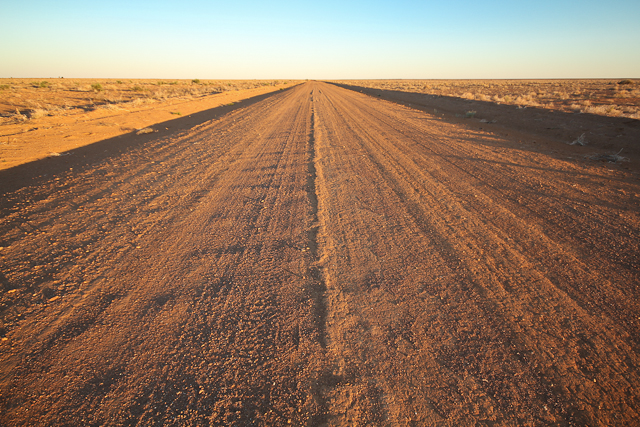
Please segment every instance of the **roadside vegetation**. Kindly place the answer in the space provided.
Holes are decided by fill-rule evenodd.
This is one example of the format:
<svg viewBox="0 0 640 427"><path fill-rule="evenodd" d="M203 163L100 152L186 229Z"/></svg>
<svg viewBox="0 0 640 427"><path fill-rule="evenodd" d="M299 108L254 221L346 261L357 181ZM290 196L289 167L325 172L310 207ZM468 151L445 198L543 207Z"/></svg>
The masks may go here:
<svg viewBox="0 0 640 427"><path fill-rule="evenodd" d="M98 109L123 110L140 107L144 105L171 100L190 100L223 92L241 90L285 83L277 80L203 80L199 79L177 80L157 80L75 79L58 78L45 81L30 79L0 79L0 123L12 123L30 120L45 116L67 115L80 113Z"/></svg>
<svg viewBox="0 0 640 427"><path fill-rule="evenodd" d="M337 81L337 83L359 86L378 89L422 93L439 96L451 96L465 99L513 105L523 107L534 107L557 110L568 112L598 114L599 115L640 119L640 81L627 79L620 80L600 79L598 80L353 80Z"/></svg>

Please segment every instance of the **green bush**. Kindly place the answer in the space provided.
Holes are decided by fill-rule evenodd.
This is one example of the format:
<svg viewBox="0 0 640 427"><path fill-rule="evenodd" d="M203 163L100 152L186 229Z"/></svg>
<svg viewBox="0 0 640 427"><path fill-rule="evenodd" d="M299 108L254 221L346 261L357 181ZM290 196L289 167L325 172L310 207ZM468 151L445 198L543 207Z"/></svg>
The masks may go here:
<svg viewBox="0 0 640 427"><path fill-rule="evenodd" d="M103 90L101 84L97 83L93 84L92 83L91 87L94 91L99 92Z"/></svg>

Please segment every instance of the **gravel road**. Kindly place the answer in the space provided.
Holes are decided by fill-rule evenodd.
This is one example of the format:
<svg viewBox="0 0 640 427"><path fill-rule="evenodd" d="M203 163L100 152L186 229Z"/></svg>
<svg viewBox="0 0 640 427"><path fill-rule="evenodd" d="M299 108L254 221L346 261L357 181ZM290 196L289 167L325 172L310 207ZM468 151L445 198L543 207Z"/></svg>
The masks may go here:
<svg viewBox="0 0 640 427"><path fill-rule="evenodd" d="M306 82L185 129L128 136L126 145L97 144L77 155L48 159L27 166L34 171L1 183L0 218L0 425L181 425L354 425L514 426L561 425L619 426L636 424L640 416L640 183L632 172L591 161L566 159L529 147L512 138L325 83Z"/></svg>

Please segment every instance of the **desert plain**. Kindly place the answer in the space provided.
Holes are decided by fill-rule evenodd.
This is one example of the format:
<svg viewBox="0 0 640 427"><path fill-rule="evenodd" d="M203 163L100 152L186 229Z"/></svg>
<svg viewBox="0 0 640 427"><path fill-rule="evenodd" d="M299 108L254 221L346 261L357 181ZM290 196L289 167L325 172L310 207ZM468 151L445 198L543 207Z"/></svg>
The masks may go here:
<svg viewBox="0 0 640 427"><path fill-rule="evenodd" d="M0 96L0 425L249 425L632 426L640 416L640 128L637 80L469 81L276 81L1 79Z"/></svg>

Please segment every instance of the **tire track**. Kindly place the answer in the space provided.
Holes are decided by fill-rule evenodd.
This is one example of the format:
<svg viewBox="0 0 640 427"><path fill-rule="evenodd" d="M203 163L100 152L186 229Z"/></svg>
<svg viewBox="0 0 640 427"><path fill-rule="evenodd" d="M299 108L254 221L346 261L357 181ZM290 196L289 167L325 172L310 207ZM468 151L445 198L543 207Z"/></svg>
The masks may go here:
<svg viewBox="0 0 640 427"><path fill-rule="evenodd" d="M62 219L85 230L84 234L96 243L77 257L78 265L55 272L55 280L71 280L72 273L83 277L80 286L66 290L56 302L44 303L10 331L12 350L3 349L0 357L17 359L0 386L1 423L6 424L154 424L181 425L185 422L215 425L244 424L303 424L322 416L322 403L315 400L314 389L322 353L317 281L298 277L314 271L317 260L309 252L312 204L309 184L310 104L306 88L279 94L171 141L159 141L146 148L145 156L136 151L103 167L118 167L107 175L68 176L67 190L59 197L44 198L42 203L57 206ZM17 267L44 237L39 234L14 239L5 255ZM46 209L38 207L23 214L48 235L60 238L55 222L47 224ZM147 159L167 150L165 164L148 165ZM118 198L115 215L102 209L113 194ZM12 266L7 277L24 279L24 273ZM69 210L63 202L75 199L80 212ZM123 239L135 238L135 243L114 251ZM43 283L37 269L30 280Z"/></svg>
<svg viewBox="0 0 640 427"><path fill-rule="evenodd" d="M361 99L356 99L357 108L351 108L347 111L366 111L375 117L374 125L379 132L390 134L394 137L407 134L408 138L398 139L403 145L403 151L416 153L412 161L418 169L425 170L433 182L451 185L467 211L477 211L479 216L488 213L481 221L493 225L493 233L506 237L503 228L518 229L517 233L526 234L528 229L536 228L536 236L515 243L536 256L535 263L540 269L554 271L547 274L554 284L583 307L598 308L617 321L626 323L629 333L637 336L638 324L629 323L630 314L639 310L635 303L624 296L626 288L638 292L637 257L640 249L632 236L638 234L637 217L631 200L625 201L617 195L635 191L622 181L615 197L601 190L604 185L602 173L563 163L550 167L543 155L534 155L530 162L515 150L497 150L491 145L475 145L468 135L459 135L455 141L446 141L426 125L423 116L405 108L399 108L408 112L404 118L396 112L386 115L372 109ZM607 279L588 266L598 262L612 279L605 298L588 291ZM589 190L591 203L585 204L585 190ZM525 174L526 169L533 169L545 173ZM618 264L620 268L608 269L611 263ZM623 251L612 251L608 249L628 247ZM479 135L484 140L492 139L490 135ZM625 221L618 221L618 215L624 215ZM351 122L356 123L358 119L352 115ZM553 265L559 258L563 262ZM438 158L437 165L431 158ZM424 134L431 136L427 141ZM486 165L504 166L499 168Z"/></svg>
<svg viewBox="0 0 640 427"><path fill-rule="evenodd" d="M340 193L327 203L334 208L326 222L331 239L335 242L334 256L347 258L346 263L334 262L329 294L334 294L333 308L340 314L330 330L342 359L350 354L362 387L373 381L386 399L377 402L361 390L345 387L329 400L340 401L356 394L358 404L382 408L391 424L406 418L429 424L439 422L470 423L484 420L500 425L522 420L568 423L590 423L603 418L613 420L622 412L633 418L636 396L627 401L610 400L621 381L625 390L633 388L639 373L624 360L637 360L632 339L615 321L603 319L589 307L578 305L531 265L539 254L518 243L540 238L534 232L510 227L503 231L491 218L501 200L466 198L478 192L464 175L445 166L448 158L456 158L458 150L473 153L473 140L466 140L463 148L456 137L430 130L429 140L412 129L411 122L402 125L404 109L325 87L326 98L323 103L323 156L329 158L325 168L335 171L329 179L329 192ZM400 353L388 349L389 339L370 332L386 324L377 315L382 304L374 298L378 286L386 292L385 300L403 300L405 336L399 330L392 335ZM430 270L440 263L441 277L397 271L402 260L390 258L393 239L403 239L411 250L422 247L441 254L440 261L420 261L424 254L416 253L405 268L428 264ZM451 379L447 389L442 395L428 377L413 385L425 393L417 395L403 391L398 379L385 377L387 371L403 372L409 384L426 369L432 372L431 379ZM612 289L584 264L575 259L554 268L571 276L572 269L591 276L591 283L609 294ZM348 423L358 410L351 407L351 414L334 419L336 425ZM413 223L393 230L403 211ZM591 378L595 374L618 379L609 385ZM361 278L347 268L372 269ZM418 238L397 231L417 227ZM380 197L396 201L397 209L389 209ZM498 210L504 225L516 219ZM399 285L413 276L416 289ZM587 390L591 398L576 398L576 390ZM367 345L352 339L353 334L366 336ZM617 410L605 416L601 408L618 406ZM382 223L365 212L386 218ZM371 256L358 254L371 247ZM419 309L420 298L429 308ZM558 245L547 237L545 245ZM631 323L628 312L620 317ZM416 148L424 144L427 154ZM345 336L347 326L355 332ZM342 319L353 318L350 326ZM518 385L511 378L521 378Z"/></svg>

